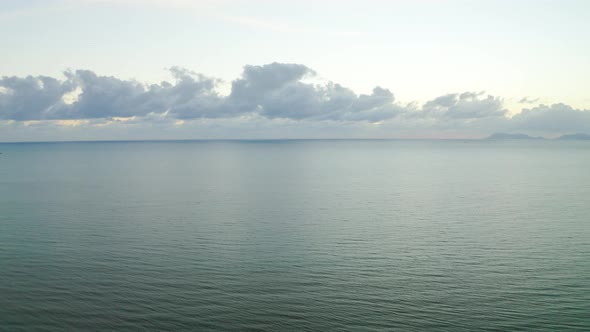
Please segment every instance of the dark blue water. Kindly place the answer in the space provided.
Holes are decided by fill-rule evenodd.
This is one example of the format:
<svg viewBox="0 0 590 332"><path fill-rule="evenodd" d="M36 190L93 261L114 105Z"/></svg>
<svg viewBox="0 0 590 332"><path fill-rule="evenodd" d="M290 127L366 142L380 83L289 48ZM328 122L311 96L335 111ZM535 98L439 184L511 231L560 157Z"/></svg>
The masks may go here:
<svg viewBox="0 0 590 332"><path fill-rule="evenodd" d="M271 331L298 330L413 330L417 331L524 330L545 331L590 330L590 142L524 141L216 141L208 142L153 142L0 144L0 268L0 331L36 330L264 330Z"/></svg>

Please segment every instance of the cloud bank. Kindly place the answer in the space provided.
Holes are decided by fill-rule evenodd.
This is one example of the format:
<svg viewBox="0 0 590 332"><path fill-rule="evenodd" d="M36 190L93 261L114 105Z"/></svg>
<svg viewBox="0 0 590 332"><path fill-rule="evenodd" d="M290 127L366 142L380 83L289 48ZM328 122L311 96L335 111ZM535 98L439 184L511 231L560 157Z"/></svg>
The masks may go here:
<svg viewBox="0 0 590 332"><path fill-rule="evenodd" d="M442 95L422 104L398 102L390 89L376 86L370 94L359 94L337 83L310 83L316 72L301 64L272 63L260 66L246 65L240 77L231 82L231 91L225 95L219 93L221 80L178 67L169 69L173 81L150 84L108 76L101 76L89 70L65 71L63 79L44 76L4 77L0 78L0 128L5 134L0 139L18 138L18 133L39 134L76 127L81 127L103 139L121 136L121 132L138 134L138 138L198 138L204 135L218 138L255 137L310 137L474 137L488 135L493 132L519 132L552 135L576 132L590 132L590 111L575 109L565 104L543 105L525 109L515 116L509 116L502 98L479 92L467 92ZM535 102L524 98L521 103Z"/></svg>

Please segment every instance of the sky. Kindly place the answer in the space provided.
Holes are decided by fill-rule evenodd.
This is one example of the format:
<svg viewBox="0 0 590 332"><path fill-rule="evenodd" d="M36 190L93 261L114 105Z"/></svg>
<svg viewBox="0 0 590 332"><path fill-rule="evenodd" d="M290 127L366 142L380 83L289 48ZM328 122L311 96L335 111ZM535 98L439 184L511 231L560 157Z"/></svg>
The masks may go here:
<svg viewBox="0 0 590 332"><path fill-rule="evenodd" d="M0 4L0 141L239 138L481 138L496 132L516 132L551 137L590 130L590 1L582 0L469 0L362 1L168 0L2 0Z"/></svg>

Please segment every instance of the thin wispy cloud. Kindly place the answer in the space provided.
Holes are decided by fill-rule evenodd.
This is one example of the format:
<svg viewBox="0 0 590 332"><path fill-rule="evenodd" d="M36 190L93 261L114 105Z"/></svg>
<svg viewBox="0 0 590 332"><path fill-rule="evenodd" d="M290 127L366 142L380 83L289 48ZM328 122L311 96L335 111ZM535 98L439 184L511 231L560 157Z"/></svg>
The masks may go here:
<svg viewBox="0 0 590 332"><path fill-rule="evenodd" d="M0 22L5 20L7 21L11 21L37 15L47 15L53 12L63 10L68 6L67 3L59 1L40 1L34 0L32 1L23 1L16 3L12 3L0 4Z"/></svg>
<svg viewBox="0 0 590 332"><path fill-rule="evenodd" d="M274 20L266 18L236 13L232 13L237 5L246 5L249 3L242 1L218 0L189 1L185 0L77 0L79 1L66 0L66 3L78 5L104 5L126 7L172 9L189 11L196 15L219 20L228 23L280 33L297 34L308 34L330 36L360 36L361 32L353 30L337 29L329 29L300 22L281 20Z"/></svg>
<svg viewBox="0 0 590 332"><path fill-rule="evenodd" d="M361 31L345 30L327 29L299 23L271 21L271 20L250 16L226 15L218 15L218 18L229 22L246 26L268 30L279 33L300 34L311 34L329 36L342 36L357 37L362 35Z"/></svg>
<svg viewBox="0 0 590 332"><path fill-rule="evenodd" d="M106 4L116 6L131 6L140 7L153 6L165 8L190 9L202 9L231 4L231 1L225 0L201 0L197 1L183 0L62 0L62 2L82 4Z"/></svg>
<svg viewBox="0 0 590 332"><path fill-rule="evenodd" d="M539 98L522 97L518 102L518 103L525 104L532 104L536 103L541 99Z"/></svg>

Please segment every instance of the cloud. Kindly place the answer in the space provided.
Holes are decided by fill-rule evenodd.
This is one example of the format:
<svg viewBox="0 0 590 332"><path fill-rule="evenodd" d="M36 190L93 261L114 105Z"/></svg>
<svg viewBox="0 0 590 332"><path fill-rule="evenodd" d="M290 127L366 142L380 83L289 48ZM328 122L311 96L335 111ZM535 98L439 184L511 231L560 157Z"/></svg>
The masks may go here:
<svg viewBox="0 0 590 332"><path fill-rule="evenodd" d="M23 121L30 120L38 120L46 118L56 107L60 107L62 103L62 96L75 88L70 80L60 81L54 78L43 76L34 77L28 76L23 78L17 77L3 77L0 81L0 119Z"/></svg>
<svg viewBox="0 0 590 332"><path fill-rule="evenodd" d="M326 135L338 135L387 137L406 136L484 136L496 131L513 132L529 132L555 134L577 132L590 132L590 112L561 104L528 108L510 118L502 98L479 92L452 93L437 97L422 104L399 102L390 90L377 86L368 94L359 94L335 82L319 84L309 83L317 73L303 64L272 63L264 65L246 65L240 77L231 82L231 90L227 96L217 92L221 80L178 67L168 69L172 80L151 84L99 75L89 70L66 71L61 79L44 76L4 77L0 78L0 118L4 127L25 124L30 128L58 128L81 131L85 128L100 128L111 133L122 128L165 129L168 134L198 128L213 132L216 127L221 135L232 136L231 130L253 136L258 135L257 131L277 133L277 128L296 128L301 135L321 136L314 128L329 130Z"/></svg>
<svg viewBox="0 0 590 332"><path fill-rule="evenodd" d="M528 97L522 97L518 102L518 103L525 104L532 104L536 103L541 99L539 98L531 99Z"/></svg>
<svg viewBox="0 0 590 332"><path fill-rule="evenodd" d="M376 87L370 95L357 95L351 90L333 82L321 86L302 82L305 78L314 76L315 72L304 65L273 63L261 66L245 66L241 77L233 81L230 96L222 96L215 90L220 81L182 68L174 67L168 70L174 79L173 83L165 81L158 84L147 85L131 80L123 80L110 76L100 76L89 70L66 71L64 80L47 77L3 77L0 81L0 118L7 120L49 120L90 119L120 117L143 117L149 114L163 114L173 119L227 118L250 114L255 114L271 119L308 119L325 120L378 121L392 117L402 109L394 104L394 96L389 90Z"/></svg>
<svg viewBox="0 0 590 332"><path fill-rule="evenodd" d="M583 132L590 133L590 111L577 110L565 104L555 104L550 106L542 105L529 109L525 109L520 113L516 115L511 119L510 123L512 131L536 132L578 133Z"/></svg>
<svg viewBox="0 0 590 332"><path fill-rule="evenodd" d="M466 92L459 94L449 94L438 97L424 104L423 108L423 112L429 116L459 119L467 119L495 117L504 117L508 111L503 108L502 100L496 97L490 95L480 98L485 92L476 93L474 92Z"/></svg>

